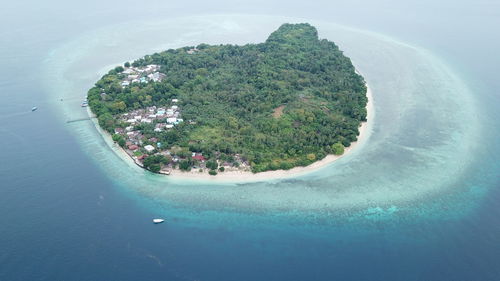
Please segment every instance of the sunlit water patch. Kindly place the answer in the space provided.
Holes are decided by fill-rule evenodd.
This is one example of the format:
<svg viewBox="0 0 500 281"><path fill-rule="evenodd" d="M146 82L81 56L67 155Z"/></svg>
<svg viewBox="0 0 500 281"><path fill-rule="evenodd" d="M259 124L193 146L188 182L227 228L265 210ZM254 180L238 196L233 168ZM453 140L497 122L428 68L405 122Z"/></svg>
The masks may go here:
<svg viewBox="0 0 500 281"><path fill-rule="evenodd" d="M347 156L327 166L310 173L286 179L247 183L198 182L154 175L124 161L118 156L119 150L107 139L103 139L92 122L84 121L67 124L67 128L77 137L83 150L102 168L104 172L126 191L149 200L150 206L172 213L172 207L177 208L179 215L195 211L199 220L211 217L211 211L225 212L236 220L244 213L249 215L262 212L278 216L315 218L322 224L325 217L342 217L347 220L363 220L380 221L413 217L429 217L444 213L457 215L468 210L485 191L472 188L463 178L474 164L474 155L479 148L474 139L480 132L474 102L467 86L444 63L423 49L405 44L379 34L352 29L329 23L297 19L262 16L238 16L181 17L166 21L128 23L104 28L78 37L54 50L45 61L47 86L56 111L61 117L61 122L87 117L87 112L79 106L87 91L109 68L129 60L166 49L202 43L217 44L225 43L240 44L264 41L271 32L284 22L309 22L318 28L320 37L336 42L362 73L373 91L375 112L375 117L370 126L369 138Z"/></svg>

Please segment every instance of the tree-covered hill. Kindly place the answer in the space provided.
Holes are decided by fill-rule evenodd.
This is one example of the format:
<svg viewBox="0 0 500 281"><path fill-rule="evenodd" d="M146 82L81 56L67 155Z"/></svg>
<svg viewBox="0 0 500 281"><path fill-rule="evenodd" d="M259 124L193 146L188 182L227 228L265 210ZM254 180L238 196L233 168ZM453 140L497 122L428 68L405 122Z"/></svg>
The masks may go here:
<svg viewBox="0 0 500 281"><path fill-rule="evenodd" d="M240 46L232 45L202 45L169 50L144 57L133 62L131 66L117 67L101 78L88 93L89 106L97 116L101 127L114 134L116 128L124 128L130 125L124 122L123 114L155 106L158 108L172 106L172 99L176 99L183 121L168 130L154 130L163 119L157 118L150 123L135 124L133 130L140 132L139 146L149 144L155 147L155 154L167 155L158 165L179 165L171 160L176 158L192 167L199 164L190 156L196 153L204 158L237 165L243 162L251 166L253 172L288 168L307 165L339 150L339 144L345 147L357 139L359 124L366 119L366 88L363 78L357 74L351 62L333 42L318 39L317 29L308 24L284 24L270 35L264 43ZM146 82L133 80L129 85L123 84L128 68L143 69L149 65L158 65L162 79ZM124 140L127 134L118 132Z"/></svg>

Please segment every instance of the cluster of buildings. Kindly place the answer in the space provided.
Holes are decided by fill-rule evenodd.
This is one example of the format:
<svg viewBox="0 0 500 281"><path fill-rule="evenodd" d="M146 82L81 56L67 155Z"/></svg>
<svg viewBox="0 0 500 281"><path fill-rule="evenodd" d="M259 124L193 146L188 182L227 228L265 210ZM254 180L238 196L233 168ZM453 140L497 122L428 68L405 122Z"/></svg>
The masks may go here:
<svg viewBox="0 0 500 281"><path fill-rule="evenodd" d="M146 152L150 153L154 152L157 148L161 148L161 144L155 137L148 140L151 143L155 144L155 146L149 144L145 145L143 144L147 141L141 131L136 129L135 126L141 123L155 123L154 132L161 132L170 129L184 121L180 116L180 108L176 104L178 103L178 99L172 99L172 105L169 107L160 107L152 106L145 109L140 109L122 114L121 121L128 124L128 126L124 128L116 128L115 133L124 136L126 143L126 148L132 153L143 148Z"/></svg>
<svg viewBox="0 0 500 281"><path fill-rule="evenodd" d="M177 99L172 99L173 106L167 107L160 107L152 106L145 109L140 109L136 110L126 113L122 114L121 120L132 125L140 123L153 123L153 121L158 120L156 124L155 131L160 132L164 129L174 128L172 127L184 121L180 116L180 111L179 106L175 105L178 101Z"/></svg>
<svg viewBox="0 0 500 281"><path fill-rule="evenodd" d="M152 64L144 67L126 67L122 73L125 75L121 83L121 87L126 87L133 83L147 83L151 81L155 82L159 82L163 80L166 76L165 74L159 72L160 68L159 65Z"/></svg>

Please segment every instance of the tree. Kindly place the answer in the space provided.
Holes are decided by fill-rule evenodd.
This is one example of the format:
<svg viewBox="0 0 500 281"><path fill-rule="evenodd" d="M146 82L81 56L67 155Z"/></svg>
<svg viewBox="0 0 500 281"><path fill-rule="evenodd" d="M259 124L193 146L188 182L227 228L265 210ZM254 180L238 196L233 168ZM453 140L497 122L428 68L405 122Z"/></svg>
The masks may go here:
<svg viewBox="0 0 500 281"><path fill-rule="evenodd" d="M120 147L124 147L126 145L126 141L122 136L118 141L118 143Z"/></svg>
<svg viewBox="0 0 500 281"><path fill-rule="evenodd" d="M213 160L210 160L206 162L206 167L212 170L216 170L218 167L218 165L217 161Z"/></svg>
<svg viewBox="0 0 500 281"><path fill-rule="evenodd" d="M311 154L307 154L307 159L310 161L314 161L316 159L316 155L313 153L309 153Z"/></svg>
<svg viewBox="0 0 500 281"><path fill-rule="evenodd" d="M122 137L121 135L117 134L113 134L112 137L112 139L114 142L118 142Z"/></svg>
<svg viewBox="0 0 500 281"><path fill-rule="evenodd" d="M179 168L184 171L190 171L191 169L191 164L190 162L186 160L181 160L179 164Z"/></svg>
<svg viewBox="0 0 500 281"><path fill-rule="evenodd" d="M161 168L160 164L151 164L153 165L149 166L149 170L155 173L158 173L161 169Z"/></svg>
<svg viewBox="0 0 500 281"><path fill-rule="evenodd" d="M215 170L211 170L207 173L210 173L208 174L214 176L217 175L217 171Z"/></svg>
<svg viewBox="0 0 500 281"><path fill-rule="evenodd" d="M126 142L123 136L118 134L113 134L112 137L113 141L117 142L121 147L124 147L126 143Z"/></svg>
<svg viewBox="0 0 500 281"><path fill-rule="evenodd" d="M123 112L127 107L124 101L119 101L114 103L113 104L113 110L116 112Z"/></svg>
<svg viewBox="0 0 500 281"><path fill-rule="evenodd" d="M336 143L332 145L332 153L336 155L342 155L344 152L344 146L340 143Z"/></svg>
<svg viewBox="0 0 500 281"><path fill-rule="evenodd" d="M124 67L129 68L130 66L130 62L125 62L124 65Z"/></svg>

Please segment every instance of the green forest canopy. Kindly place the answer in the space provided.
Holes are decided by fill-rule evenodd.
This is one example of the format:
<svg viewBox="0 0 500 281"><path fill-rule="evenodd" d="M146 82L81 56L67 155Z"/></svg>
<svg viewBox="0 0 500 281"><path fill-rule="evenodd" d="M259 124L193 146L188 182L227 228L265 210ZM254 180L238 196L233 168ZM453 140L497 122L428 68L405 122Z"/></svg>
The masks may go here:
<svg viewBox="0 0 500 281"><path fill-rule="evenodd" d="M88 93L89 105L104 129L112 133L116 127L127 126L117 119L119 114L153 105L165 106L174 98L178 99L183 119L195 122L184 122L167 131L153 132L154 124L141 124L139 128L147 138L155 136L162 143L163 150L176 146L192 152L200 152L207 158L231 161L233 155L238 154L250 163L253 172L290 168L307 165L339 150L338 143L346 147L357 139L359 123L366 120L366 87L363 78L357 74L351 62L334 43L324 39L319 40L317 31L312 25L305 24L284 24L271 34L264 43L242 45L211 45L203 44L196 46L197 52L187 52L194 47L174 49L146 56L133 62L132 66L161 65L160 72L166 74L165 80L153 83L135 83L123 88L120 84L123 68L118 67L102 77Z"/></svg>

